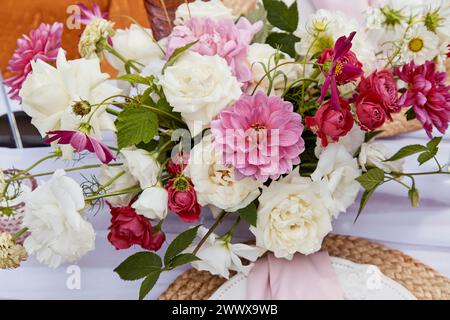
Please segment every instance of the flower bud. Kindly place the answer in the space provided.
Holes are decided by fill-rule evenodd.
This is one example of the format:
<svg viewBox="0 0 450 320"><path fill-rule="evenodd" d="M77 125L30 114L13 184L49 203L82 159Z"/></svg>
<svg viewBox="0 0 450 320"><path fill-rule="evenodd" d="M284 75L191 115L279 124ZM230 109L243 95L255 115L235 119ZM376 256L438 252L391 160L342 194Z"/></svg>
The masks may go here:
<svg viewBox="0 0 450 320"><path fill-rule="evenodd" d="M80 116L84 116L88 115L91 111L91 106L89 102L85 100L80 100L82 101L78 101L73 104L72 109L75 114Z"/></svg>

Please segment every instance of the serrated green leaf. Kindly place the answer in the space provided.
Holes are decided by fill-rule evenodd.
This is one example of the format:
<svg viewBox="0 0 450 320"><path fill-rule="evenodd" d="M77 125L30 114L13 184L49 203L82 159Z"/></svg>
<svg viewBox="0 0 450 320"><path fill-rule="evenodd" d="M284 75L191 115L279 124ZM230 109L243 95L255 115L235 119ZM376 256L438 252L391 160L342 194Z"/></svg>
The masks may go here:
<svg viewBox="0 0 450 320"><path fill-rule="evenodd" d="M413 108L411 108L404 114L406 114L406 118L408 121L416 119L416 114Z"/></svg>
<svg viewBox="0 0 450 320"><path fill-rule="evenodd" d="M140 289L139 296L139 300L143 300L154 286L158 280L160 276L161 272L161 270L157 271L155 271L149 274L142 283Z"/></svg>
<svg viewBox="0 0 450 320"><path fill-rule="evenodd" d="M189 229L181 234L175 238L169 246L166 252L164 259L165 265L168 265L173 258L178 255L190 246L196 237L197 236L198 228L201 226L196 226L196 227Z"/></svg>
<svg viewBox="0 0 450 320"><path fill-rule="evenodd" d="M297 30L298 22L298 13L297 4L296 0L289 8L284 2L277 0L263 0L264 6L267 12L267 19L273 26L285 31L292 33Z"/></svg>
<svg viewBox="0 0 450 320"><path fill-rule="evenodd" d="M402 148L395 154L390 158L384 161L395 161L412 155L420 152L427 151L427 147L417 144L413 144L415 145L409 145Z"/></svg>
<svg viewBox="0 0 450 320"><path fill-rule="evenodd" d="M409 189L408 196L411 202L411 204L413 208L417 208L419 205L419 193L417 189L415 188Z"/></svg>
<svg viewBox="0 0 450 320"><path fill-rule="evenodd" d="M164 74L165 70L169 67L173 65L181 56L184 52L188 50L197 43L198 43L198 39L197 41L192 42L185 45L176 49L175 49L173 53L164 66L162 70L162 74Z"/></svg>
<svg viewBox="0 0 450 320"><path fill-rule="evenodd" d="M156 114L144 107L128 107L118 115L116 122L118 145L120 149L141 143L149 143L158 133L158 118Z"/></svg>
<svg viewBox="0 0 450 320"><path fill-rule="evenodd" d="M246 207L239 210L240 217L251 225L254 226L256 226L257 220L257 209L256 205L252 202Z"/></svg>
<svg viewBox="0 0 450 320"><path fill-rule="evenodd" d="M442 137L435 137L427 143L427 147L432 153L433 151L434 153L435 149L437 154L437 147L440 143L442 141Z"/></svg>
<svg viewBox="0 0 450 320"><path fill-rule="evenodd" d="M419 155L417 160L419 163L421 165L427 162L433 158L436 155L431 152L427 152L429 151L422 153Z"/></svg>
<svg viewBox="0 0 450 320"><path fill-rule="evenodd" d="M118 80L126 81L131 83L136 84L152 85L153 81L152 77L147 78L137 74L127 74L117 77L117 81Z"/></svg>
<svg viewBox="0 0 450 320"><path fill-rule="evenodd" d="M370 199L378 186L378 184L376 187L370 190L365 190L361 198L359 210L354 222L356 223L356 222Z"/></svg>
<svg viewBox="0 0 450 320"><path fill-rule="evenodd" d="M374 168L369 170L369 171L357 178L356 179L363 187L366 190L370 190L375 188L381 183L384 181L385 174L384 171L378 168Z"/></svg>
<svg viewBox="0 0 450 320"><path fill-rule="evenodd" d="M182 253L184 254L180 254L171 259L170 263L169 264L169 268L172 269L195 261L200 260L198 257L193 254L189 253Z"/></svg>
<svg viewBox="0 0 450 320"><path fill-rule="evenodd" d="M301 40L299 38L292 34L286 33L275 33L275 32L270 34L267 38L266 42L270 45L275 48L279 48L282 52L286 53L291 57L295 57L295 43Z"/></svg>
<svg viewBox="0 0 450 320"><path fill-rule="evenodd" d="M145 277L151 273L161 269L162 267L162 262L160 257L154 253L150 252L139 252L129 257L124 261L114 270L120 277L123 280L131 281L140 279Z"/></svg>
<svg viewBox="0 0 450 320"><path fill-rule="evenodd" d="M365 137L365 141L366 143L370 141L380 134L384 132L383 130L379 130L375 131L370 131L366 132Z"/></svg>

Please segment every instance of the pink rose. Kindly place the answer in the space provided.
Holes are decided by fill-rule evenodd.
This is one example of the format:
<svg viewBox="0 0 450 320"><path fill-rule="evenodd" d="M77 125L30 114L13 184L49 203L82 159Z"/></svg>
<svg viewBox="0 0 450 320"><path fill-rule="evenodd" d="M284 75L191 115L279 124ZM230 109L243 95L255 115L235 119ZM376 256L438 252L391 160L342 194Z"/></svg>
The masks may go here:
<svg viewBox="0 0 450 320"><path fill-rule="evenodd" d="M336 82L339 85L345 84L356 80L363 75L362 64L357 58L353 51L349 51L336 61L336 67L334 71ZM327 47L318 59L318 63L323 65L323 71L328 72L334 58L335 53L333 49Z"/></svg>
<svg viewBox="0 0 450 320"><path fill-rule="evenodd" d="M364 94L360 94L357 99L356 104L356 113L362 129L366 131L371 131L376 129L382 126L386 120L386 114L380 100L378 96L369 92L370 93Z"/></svg>
<svg viewBox="0 0 450 320"><path fill-rule="evenodd" d="M168 181L166 187L168 194L169 200L168 205L170 210L178 214L181 220L187 223L191 223L196 221L200 218L201 208L197 201L197 196L194 188L192 183L190 179L182 175Z"/></svg>
<svg viewBox="0 0 450 320"><path fill-rule="evenodd" d="M314 117L305 117L306 125L322 140L322 146L326 147L330 141L333 142L337 142L342 137L346 135L352 129L354 122L353 116L350 110L349 103L344 99L340 99L341 109L339 110L332 109L330 101L322 105L317 111Z"/></svg>

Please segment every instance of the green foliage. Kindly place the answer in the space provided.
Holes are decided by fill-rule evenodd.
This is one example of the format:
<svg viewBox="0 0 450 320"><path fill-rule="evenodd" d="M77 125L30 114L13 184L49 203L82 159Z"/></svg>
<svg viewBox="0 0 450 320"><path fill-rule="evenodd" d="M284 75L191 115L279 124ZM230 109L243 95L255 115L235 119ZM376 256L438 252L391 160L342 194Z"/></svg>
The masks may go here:
<svg viewBox="0 0 450 320"><path fill-rule="evenodd" d="M118 145L120 149L135 145L142 143L149 143L158 133L158 128L159 124L157 115L150 110L144 107L128 107L118 115L116 122Z"/></svg>
<svg viewBox="0 0 450 320"><path fill-rule="evenodd" d="M366 190L370 190L374 189L379 185L384 182L385 175L384 171L378 168L373 168L356 179L363 187Z"/></svg>
<svg viewBox="0 0 450 320"><path fill-rule="evenodd" d="M160 257L154 253L150 252L139 252L129 257L118 266L114 271L119 275L121 279L129 281L141 279L154 272L160 270L162 266L162 262Z"/></svg>
<svg viewBox="0 0 450 320"><path fill-rule="evenodd" d="M173 53L164 66L162 70L163 75L165 71L168 67L172 66L180 57L181 57L183 53L187 51L198 42L198 40L193 42L192 42L185 45L179 48L175 49Z"/></svg>
<svg viewBox="0 0 450 320"><path fill-rule="evenodd" d="M413 144L415 145L409 145L402 148L390 158L384 161L396 161L420 152L427 151L427 149L425 146L417 144Z"/></svg>
<svg viewBox="0 0 450 320"><path fill-rule="evenodd" d="M251 225L254 226L256 226L257 220L257 208L256 204L252 202L246 207L239 210L240 217Z"/></svg>
<svg viewBox="0 0 450 320"><path fill-rule="evenodd" d="M199 226L196 227L192 228L191 228L177 236L169 246L166 252L164 259L165 264L169 264L177 255L181 253L185 250L191 245L195 238L197 234Z"/></svg>
<svg viewBox="0 0 450 320"><path fill-rule="evenodd" d="M246 17L251 23L255 23L261 20L264 24L263 28L254 36L253 41L253 42L260 43L265 43L268 36L273 27L268 21L267 18L267 12L262 4L258 3L257 7L256 9L249 12L246 16Z"/></svg>
<svg viewBox="0 0 450 320"><path fill-rule="evenodd" d="M279 50L288 54L289 56L294 57L295 55L295 43L300 41L300 38L291 33L285 33L275 32L268 35L266 42L270 45L275 48L279 48Z"/></svg>
<svg viewBox="0 0 450 320"><path fill-rule="evenodd" d="M292 33L296 31L298 24L298 12L297 5L296 1L289 7L283 2L279 0L263 0L264 6L267 12L267 18L271 25L280 29L287 32Z"/></svg>

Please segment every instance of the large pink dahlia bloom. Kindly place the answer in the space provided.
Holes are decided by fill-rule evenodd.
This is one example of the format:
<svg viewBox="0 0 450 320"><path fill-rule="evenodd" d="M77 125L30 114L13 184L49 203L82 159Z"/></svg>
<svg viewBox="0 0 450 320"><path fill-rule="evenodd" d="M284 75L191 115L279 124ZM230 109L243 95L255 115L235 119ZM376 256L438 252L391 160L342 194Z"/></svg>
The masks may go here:
<svg viewBox="0 0 450 320"><path fill-rule="evenodd" d="M412 106L417 118L422 124L429 137L432 137L433 126L444 135L450 121L450 86L446 85L446 73L436 71L436 67L434 61L427 61L421 65L416 66L412 60L411 62L400 69L396 69L396 73L400 79L408 84L408 89L400 98L399 104L404 107Z"/></svg>
<svg viewBox="0 0 450 320"><path fill-rule="evenodd" d="M286 174L292 171L293 166L300 163L300 155L304 150L304 141L301 136L303 131L301 116L293 110L293 105L289 102L284 101L278 97L268 97L264 92L257 92L254 96L244 95L231 107L221 112L217 120L212 121L211 127L215 140L215 145L223 151L224 164L235 166L236 179L250 177L265 182L268 178L276 179L282 174Z"/></svg>
<svg viewBox="0 0 450 320"><path fill-rule="evenodd" d="M35 61L39 59L47 62L51 62L56 60L58 52L61 46L63 27L63 23L55 23L52 25L42 23L37 29L31 31L29 36L25 35L17 41L18 47L9 62L8 70L15 75L5 80L4 84L10 88L8 94L10 95L11 99L20 100L19 93L23 83L26 79L29 73L32 71L31 62Z"/></svg>

